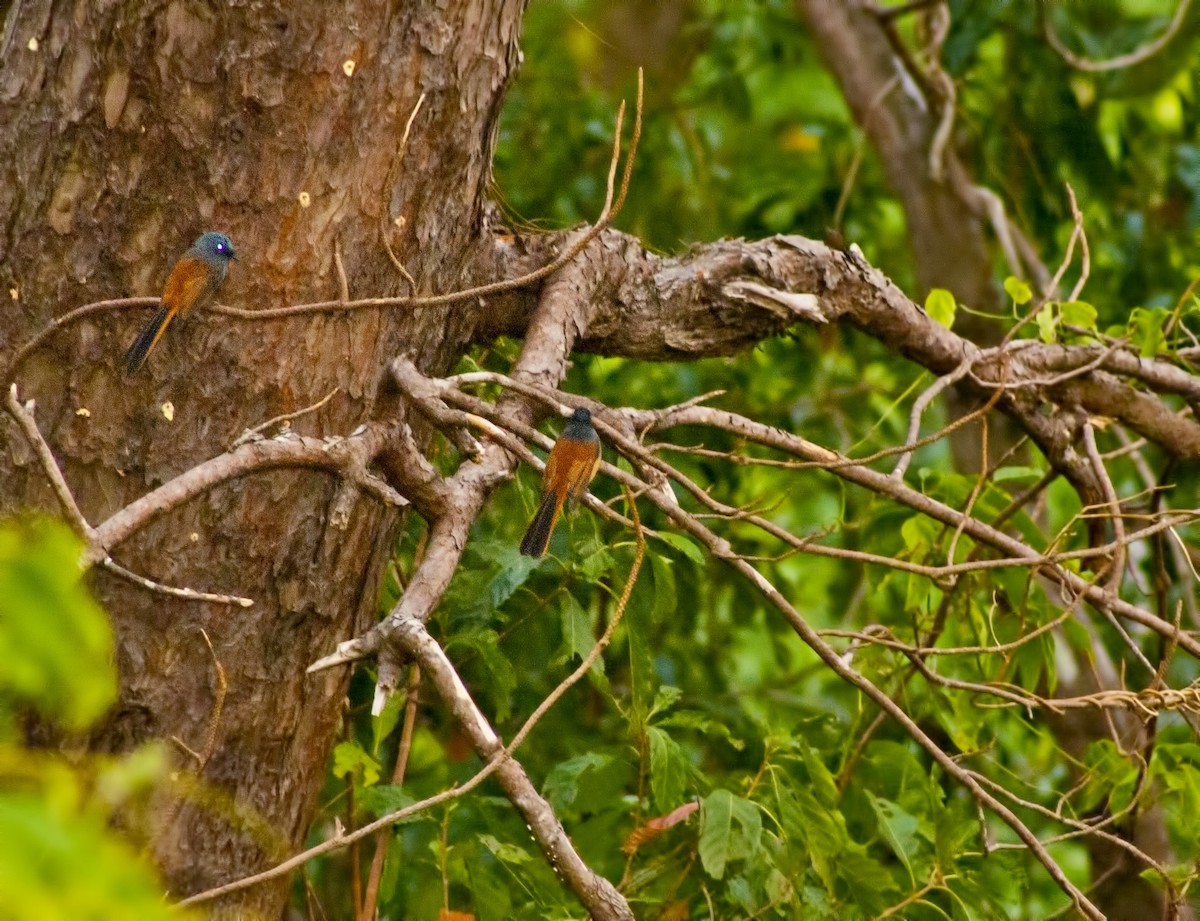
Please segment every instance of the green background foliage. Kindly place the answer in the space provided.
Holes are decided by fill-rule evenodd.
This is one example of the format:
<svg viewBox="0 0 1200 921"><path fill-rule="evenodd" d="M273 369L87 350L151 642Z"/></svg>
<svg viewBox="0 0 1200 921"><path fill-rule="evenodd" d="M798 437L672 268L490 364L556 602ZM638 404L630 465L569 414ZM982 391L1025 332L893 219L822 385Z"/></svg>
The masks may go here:
<svg viewBox="0 0 1200 921"><path fill-rule="evenodd" d="M852 688L834 677L755 591L644 505L641 511L654 535L624 619L603 659L546 716L519 753L587 863L621 885L640 917L924 918L1042 918L1064 909L1065 898L1001 823L980 819L973 800ZM664 252L721 237L797 233L820 238L846 196L841 232L947 326L966 309L949 291L915 291L903 215L795 10L786 0L702 0L648 4L602 0L540 0L527 11L524 68L504 108L495 189L514 227L559 227L594 218L601 206L616 104L632 97L637 64L647 67L646 127L628 203L617 224ZM1051 265L1061 256L1072 226L1063 183L1072 184L1086 217L1093 276L1080 301L1048 305L1022 333L1049 341L1088 341L1081 328L1128 336L1149 356L1191 344L1164 321L1200 265L1200 131L1194 27L1153 60L1128 70L1092 75L1070 68L1043 38L1044 21L1081 55L1120 54L1162 30L1174 6L1164 0L1108 0L1061 4L950 0L952 26L941 59L959 89L956 143L972 176L996 190ZM115 694L109 626L79 581L79 544L60 526L32 521L0 526L0 906L15 918L178 917L163 906L157 882L109 821L161 781L164 755L150 748L118 761L73 763L22 744L30 713L68 734L100 719ZM610 621L634 558L634 536L583 511L567 515L542 562L520 557L516 544L537 503L537 477L525 469L477 521L462 566L430 627L505 739L581 659ZM903 442L910 402L929 377L854 330L800 328L736 358L672 366L581 356L565 386L609 405L659 406L720 389L716 404L858 457ZM997 569L941 584L911 573L782 549L746 523L721 531L820 629L880 627L907 643L935 634L940 648L1011 645L1061 612L1024 569ZM433 918L445 907L492 919L578 918L580 908L536 849L509 802L490 780L473 794L398 824L388 840L379 907L386 918ZM853 665L896 698L938 745L1021 797L1081 819L1121 810L1140 787L1136 769L1110 742L1093 743L1079 760L1067 756L1041 713L1003 706L914 677L903 658L876 647L852 647ZM715 495L828 545L935 565L976 555L973 541L820 471L735 465L708 454L672 450L668 459ZM403 701L370 716L374 674L365 666L354 677L344 739L332 755L315 844L338 816L350 827L465 781L481 767L459 729L439 706L421 706L403 786L391 784ZM1198 855L1193 816L1200 814L1200 748L1179 718L1163 716L1149 772L1184 881ZM1097 640L1070 621L1003 651L930 658L945 678L1054 691L1062 649L1088 649ZM1046 471L1040 460L1014 459L984 484L955 471L947 443L921 448L907 479L937 499L990 520ZM312 861L295 880L295 906L318 902L325 917L352 917L350 875L365 873L369 847ZM1032 546L1084 547L1077 496L1059 481L1048 487L1039 517L1018 511L1010 525ZM420 547L421 524L410 521L379 602L392 605ZM1085 846L1067 839L1051 851L1077 885L1089 884ZM466 358L463 366L508 370L518 345L506 342ZM714 432L680 431L675 442L725 453L745 448ZM1134 467L1118 460L1111 471L1122 496L1143 490ZM1178 470L1175 504L1197 506L1195 471ZM1031 298L1027 285L997 269L1015 312ZM1044 839L1063 829L1027 807L1019 815ZM1177 688L1196 678L1195 664L1177 657L1168 676ZM691 802L698 810L651 833L648 822ZM1124 647L1105 637L1109 655L1133 663ZM1146 586L1155 579L1149 559L1135 561ZM603 477L592 488L604 500L618 497ZM1173 611L1180 590L1169 582L1165 602ZM1135 637L1153 659L1156 642ZM1131 582L1130 600L1149 599Z"/></svg>
<svg viewBox="0 0 1200 921"><path fill-rule="evenodd" d="M585 860L626 892L639 916L874 918L893 908L906 918L1050 917L1066 900L1005 826L988 819L989 854L975 804L909 738L828 671L753 590L642 506L654 538L625 620L601 663L547 715L520 755L556 809ZM669 253L719 236L823 235L863 140L792 4L781 0L705 0L661 6L566 0L530 5L525 28L525 64L505 109L496 164L496 191L515 226L559 227L593 219L600 209L616 104L633 98L636 65L647 67L646 125L629 201L617 225ZM1173 5L1145 0L1048 5L955 0L942 60L959 88L958 142L969 171L999 192L1050 265L1060 259L1072 226L1064 182L1077 190L1091 245L1092 279L1081 302L1050 306L1022 335L1081 342L1063 323L1130 336L1149 355L1187 342L1162 336L1163 321L1199 267L1200 147L1193 39L1139 71L1087 76L1069 67L1042 38L1042 13L1079 54L1120 54L1164 27ZM431 627L506 739L604 631L633 560L633 536L584 512L568 517L538 566L514 549L537 501L537 477L525 469L478 521L461 570ZM672 366L581 356L565 386L609 405L660 406L720 388L717 404L858 457L903 441L910 402L930 378L854 330L798 330L738 358ZM1061 613L1023 569L964 575L952 587L894 570L792 554L744 524L724 532L820 629L884 626L909 643L939 628L939 647L1011 643ZM394 917L433 917L441 906L492 918L576 918L579 910L538 853L511 807L490 781L483 791L397 827L389 852L380 905ZM937 743L1023 798L1054 807L1081 819L1121 806L1136 786L1131 762L1098 743L1079 765L1065 754L1041 716L914 679L901 656L859 647L853 664L895 697ZM734 465L703 455L673 452L667 458L720 498L834 546L938 565L952 552L948 529L820 472ZM363 755L372 765L356 772L356 809L373 816L465 780L481 766L439 707L422 708L403 792L389 785L397 713L368 717L373 675L358 674L342 766ZM916 298L902 212L868 148L844 207L844 235ZM1074 621L1005 652L935 659L945 677L1053 691L1058 643L1086 650L1093 639ZM1180 719L1163 716L1152 768L1183 877L1198 853L1191 819L1199 790L1198 748ZM1067 547L1085 546L1074 492L1053 483L1038 521L1021 511L1011 521L1022 539L1043 547L1063 528ZM962 509L977 479L956 473L945 442L920 449L908 480L936 498ZM975 498L975 513L990 519L1046 471L1040 460L1019 460L1000 468ZM346 904L344 857L306 870L325 908ZM622 849L633 830L689 801L701 810L628 852ZM1066 840L1050 850L1077 885L1089 885L1084 845ZM726 452L743 447L714 432L679 431L677 442ZM472 357L467 366L507 370L517 348L511 342ZM934 292L932 313L949 326L960 309L951 292ZM1014 313L1029 300L1027 285L997 269ZM1115 462L1112 475L1123 495L1141 491L1133 469ZM407 572L420 530L415 524L399 546L398 568ZM1024 808L1019 815L1043 838L1063 828ZM330 777L329 812L345 814L345 780ZM1179 505L1195 496L1195 475L1177 471ZM1177 686L1195 677L1194 663L1178 661L1170 678ZM968 560L978 548L959 536L952 557ZM603 477L592 488L604 500L618 493Z"/></svg>

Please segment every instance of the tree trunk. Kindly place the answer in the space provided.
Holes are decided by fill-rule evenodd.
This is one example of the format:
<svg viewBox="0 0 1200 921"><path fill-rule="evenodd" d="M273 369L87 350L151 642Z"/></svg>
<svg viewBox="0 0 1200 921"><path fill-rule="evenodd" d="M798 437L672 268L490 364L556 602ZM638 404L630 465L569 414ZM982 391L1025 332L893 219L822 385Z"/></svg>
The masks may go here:
<svg viewBox="0 0 1200 921"><path fill-rule="evenodd" d="M204 229L225 230L239 250L220 300L243 308L264 308L340 297L340 260L350 296L409 293L409 283L387 253L385 238L421 293L456 289L490 276L494 259L485 201L497 114L516 63L523 0L387 3L210 5L197 3L68 5L32 0L10 7L0 47L0 279L11 306L0 315L1 362L54 318L87 301L158 294L174 261ZM305 676L306 666L374 618L379 571L395 536L396 513L319 471L277 471L230 481L159 520L113 552L119 564L162 583L251 597L250 609L178 600L98 572L93 582L117 629L121 700L93 744L110 752L173 736L200 750L216 700L217 678L200 630L209 635L229 685L212 755L202 769L200 805L185 808L158 837L155 850L173 896L189 894L264 867L300 844L313 815L346 689L348 670ZM136 378L122 377L122 355L149 311L98 313L54 335L23 364L16 378L22 400L36 398L38 419L88 521L94 525L155 485L224 450L244 429L338 393L318 411L294 421L296 431L319 436L348 432L375 414L385 360L406 351L428 372L448 369L471 338L474 310L452 307L421 311L369 310L255 322L208 314L171 328ZM37 507L57 511L43 475L6 417L0 479L0 508ZM283 882L252 889L224 904L227 910L278 918L287 897ZM406 145L404 127L421 99Z"/></svg>

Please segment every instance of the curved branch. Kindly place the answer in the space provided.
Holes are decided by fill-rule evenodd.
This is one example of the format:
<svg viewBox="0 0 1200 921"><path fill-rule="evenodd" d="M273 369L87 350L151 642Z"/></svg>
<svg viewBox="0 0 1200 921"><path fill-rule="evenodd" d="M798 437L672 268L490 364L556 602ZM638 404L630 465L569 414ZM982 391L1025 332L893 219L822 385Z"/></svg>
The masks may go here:
<svg viewBox="0 0 1200 921"><path fill-rule="evenodd" d="M1103 60L1094 60L1077 55L1066 46L1052 29L1049 19L1044 10L1040 11L1043 21L1043 32L1050 46L1069 64L1077 69L1087 72L1097 73L1127 68L1145 61L1163 50L1179 32L1187 17L1191 0L1179 0L1176 10L1163 33L1144 45L1130 52Z"/></svg>

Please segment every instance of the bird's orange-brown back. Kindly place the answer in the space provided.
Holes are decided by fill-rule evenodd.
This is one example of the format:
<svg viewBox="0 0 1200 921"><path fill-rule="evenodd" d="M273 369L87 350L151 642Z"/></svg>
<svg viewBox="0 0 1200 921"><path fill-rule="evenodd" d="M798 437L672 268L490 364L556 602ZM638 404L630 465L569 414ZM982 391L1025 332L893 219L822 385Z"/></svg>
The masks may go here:
<svg viewBox="0 0 1200 921"><path fill-rule="evenodd" d="M204 306L203 302L216 288L216 273L200 259L184 257L175 264L168 278L161 298L164 306L171 312L180 311L185 315L194 305Z"/></svg>

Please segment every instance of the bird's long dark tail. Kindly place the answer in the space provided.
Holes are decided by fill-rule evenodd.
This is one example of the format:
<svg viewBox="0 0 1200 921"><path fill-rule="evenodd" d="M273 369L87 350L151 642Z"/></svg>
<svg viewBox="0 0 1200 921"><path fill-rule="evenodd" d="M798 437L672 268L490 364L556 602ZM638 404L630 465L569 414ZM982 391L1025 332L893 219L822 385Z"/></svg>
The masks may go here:
<svg viewBox="0 0 1200 921"><path fill-rule="evenodd" d="M126 374L131 375L135 373L141 368L149 354L160 339L172 317L173 313L166 305L162 305L151 321L138 336L129 348L125 356Z"/></svg>
<svg viewBox="0 0 1200 921"><path fill-rule="evenodd" d="M526 556L541 557L545 552L562 507L562 500L551 490L544 495L538 510L526 532L520 546L520 552Z"/></svg>

